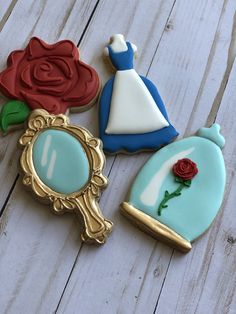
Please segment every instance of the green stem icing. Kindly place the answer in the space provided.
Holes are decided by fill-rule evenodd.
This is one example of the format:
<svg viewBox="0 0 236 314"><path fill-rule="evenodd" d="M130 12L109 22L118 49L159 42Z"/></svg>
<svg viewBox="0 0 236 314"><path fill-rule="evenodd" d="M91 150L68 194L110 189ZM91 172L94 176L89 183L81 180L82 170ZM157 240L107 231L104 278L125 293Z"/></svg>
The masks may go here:
<svg viewBox="0 0 236 314"><path fill-rule="evenodd" d="M158 216L162 216L161 215L162 210L168 207L169 206L165 204L169 201L169 200L175 197L177 197L181 195L181 192L184 187L190 187L191 185L191 180L185 180L187 181L180 179L182 178L176 177L175 176L175 181L181 184L179 186L174 192L170 193L167 191L165 191L165 194L163 199L158 208Z"/></svg>
<svg viewBox="0 0 236 314"><path fill-rule="evenodd" d="M13 125L22 124L27 118L29 116L30 110L26 103L16 100L10 100L3 105L0 115L0 127L3 132L3 133L7 132L8 126Z"/></svg>

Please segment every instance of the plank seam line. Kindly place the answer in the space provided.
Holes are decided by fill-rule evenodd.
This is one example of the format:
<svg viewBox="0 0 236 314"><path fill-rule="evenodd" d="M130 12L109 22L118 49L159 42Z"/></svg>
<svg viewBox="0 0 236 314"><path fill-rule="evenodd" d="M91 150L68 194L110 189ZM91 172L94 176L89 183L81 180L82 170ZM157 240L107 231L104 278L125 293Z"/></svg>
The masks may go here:
<svg viewBox="0 0 236 314"><path fill-rule="evenodd" d="M82 40L85 35L86 32L93 17L98 5L100 0L98 0L95 5L92 11L86 24L80 38L77 45L78 48L80 44L81 44Z"/></svg>
<svg viewBox="0 0 236 314"><path fill-rule="evenodd" d="M63 19L61 27L59 28L57 38L59 38L61 36L63 29L65 26L70 16L70 15L74 8L75 4L77 0L74 0L73 3L67 13L66 17Z"/></svg>
<svg viewBox="0 0 236 314"><path fill-rule="evenodd" d="M228 52L228 56L226 69L219 89L214 100L211 110L207 118L207 125L209 125L215 122L224 94L224 92L228 84L229 78L235 59L235 51L236 31L236 14L235 12L233 19L233 23L231 35L231 40Z"/></svg>
<svg viewBox="0 0 236 314"><path fill-rule="evenodd" d="M163 29L162 33L158 42L152 58L150 64L146 73L146 75L147 77L151 68L155 57L161 42L163 37L166 30L166 28L170 19L170 17L172 13L177 0L174 0L173 4L171 8L167 18L166 21L165 25Z"/></svg>
<svg viewBox="0 0 236 314"><path fill-rule="evenodd" d="M227 85L230 73L233 65L235 55L232 56L232 51L234 50L235 38L236 30L235 32L236 22L236 14L235 12L232 30L231 41L229 48L227 65L224 76L221 83L219 90L214 100L211 111L210 112L207 119L207 125L209 125L211 121L211 117L215 117L213 123L216 119L224 93L225 89ZM168 266L165 277L163 281L162 285L153 314L157 314L158 306L162 291L163 290L170 265L173 258L174 250L173 250L171 258L169 263ZM220 23L220 17L216 31L216 34L212 45L211 52L215 50L215 43L217 35L218 28ZM223 7L224 8L227 1L225 1ZM208 69L208 63L206 69L207 71ZM200 90L203 84L201 84L200 88ZM205 84L205 81L201 82ZM188 127L188 125L186 129L187 131ZM213 253L212 255L211 253L211 259L212 257ZM222 8L222 12L224 11ZM198 97L196 98L199 98L199 94ZM211 57L211 53L210 54Z"/></svg>
<svg viewBox="0 0 236 314"><path fill-rule="evenodd" d="M56 308L54 312L56 314L58 311L62 300L69 282L72 274L73 272L78 259L81 251L83 247L83 243L82 242L80 246L74 262L68 277L62 292L60 297ZM100 0L98 0L95 5L86 24L78 42L77 47L80 45L83 39L91 21L94 14L96 10Z"/></svg>
<svg viewBox="0 0 236 314"><path fill-rule="evenodd" d="M12 185L5 201L0 211L0 217L1 217L4 210L8 202L13 191L17 181L19 177L19 174L18 174L15 179ZM79 45L84 35L90 21L100 0L98 0L96 3L88 20L88 22L87 22L83 32L82 33L79 42L77 46ZM8 19L17 1L18 0L14 0L12 3L14 2L14 5L12 9L7 18ZM1 30L1 22L0 24L0 32ZM10 4L9 8L12 6ZM36 25L38 21L37 19L36 23ZM11 9L7 9L9 10ZM35 29L35 26L34 27ZM31 33L32 35L32 32Z"/></svg>
<svg viewBox="0 0 236 314"><path fill-rule="evenodd" d="M233 54L234 49L235 39L235 30L236 24L235 15L234 13L233 22L231 37L231 42L229 48L226 68L221 84L212 104L212 106L206 121L205 126L210 126L215 121L216 115L219 109L221 101L223 97L224 91L225 90L232 67L234 58ZM217 25L215 34L210 51L206 66L200 86L197 95L188 123L183 136L184 138L188 134L192 124L192 119L197 107L198 107L200 98L205 85L214 56L218 37L218 32L224 10L227 0L223 3L221 14Z"/></svg>
<svg viewBox="0 0 236 314"><path fill-rule="evenodd" d="M6 12L3 16L1 20L0 21L0 32L1 32L5 25L13 10L17 2L17 0L13 0L9 6Z"/></svg>
<svg viewBox="0 0 236 314"><path fill-rule="evenodd" d="M8 193L5 201L0 211L0 219L6 207L8 202L15 187L19 177L19 175L18 173L10 189L9 193Z"/></svg>
<svg viewBox="0 0 236 314"><path fill-rule="evenodd" d="M222 13L224 10L224 5L223 5L219 20L218 21L214 37L212 43L209 53L206 66L204 71L203 75L197 94L188 122L186 127L185 130L183 137L186 137L189 132L189 128L191 127L192 123L192 119L196 110L197 106L198 108L200 97L201 99L202 92L205 86L210 69L215 53L218 36L218 29L221 21ZM214 103L215 102L213 102L212 107Z"/></svg>
<svg viewBox="0 0 236 314"><path fill-rule="evenodd" d="M171 262L175 251L173 248L171 255L168 265L166 270L164 279L162 283L160 291L158 295L157 301L154 309L153 314L157 314L157 309L161 294L164 287L164 286L166 279L169 269Z"/></svg>
<svg viewBox="0 0 236 314"><path fill-rule="evenodd" d="M83 243L82 242L79 248L74 262L69 275L66 282L56 308L54 313L57 313L66 289L69 281L73 272L75 266L79 257L81 249L82 249L83 245ZM14 189L19 178L19 174L18 173L13 183L5 201L1 209L0 213L0 217L1 217L4 210L5 209L8 202ZM99 3L100 0L98 0L95 5L89 17L88 22L87 22L78 42L77 47L80 44L85 34L91 20ZM14 0L14 6L10 6L7 12L8 12L8 14L6 20L8 19L17 1L18 0ZM1 23L0 25L0 31L1 29Z"/></svg>
<svg viewBox="0 0 236 314"><path fill-rule="evenodd" d="M80 253L80 251L81 251L83 247L83 243L81 243L80 247L77 254L74 262L69 275L66 282L61 295L56 308L54 312L54 314L56 314L58 311L63 297L66 290L68 284L70 280L72 274L74 270L75 266L77 263Z"/></svg>
<svg viewBox="0 0 236 314"><path fill-rule="evenodd" d="M153 259L155 252L157 248L160 243L154 240L155 241L153 247L153 249L150 256L148 261L146 265L145 272L143 276L143 278L140 286L139 289L137 296L137 297L134 309L134 313L136 313L137 308L139 299L141 295L142 290L148 275L148 271L152 261L153 261Z"/></svg>
<svg viewBox="0 0 236 314"><path fill-rule="evenodd" d="M231 191L233 179L233 176L230 181L228 186L225 191L225 196L220 210L217 215L216 220L215 218L214 224L210 230L208 230L209 234L207 238L207 245L204 256L204 261L203 265L207 264L206 266L207 270L205 271L206 275L204 277L202 286L205 287L205 283L209 274L210 265L214 254L216 242L216 236L215 236L220 228L223 221L224 213L223 207L224 209L229 198L229 195ZM196 314L198 310L200 301L202 296L204 292L204 288L203 288L198 298L195 311L194 310L194 314ZM205 263L205 256L207 257L208 253L211 252L209 258L209 262L208 259ZM201 273L203 273L202 269L205 270L203 269L205 268L201 268Z"/></svg>
<svg viewBox="0 0 236 314"><path fill-rule="evenodd" d="M34 33L39 21L41 18L44 12L46 3L47 1L45 3L45 0L44 1L44 2L42 6L40 9L40 11L36 20L31 30L24 43L24 46L26 46L28 42L28 39L34 36ZM34 6L35 2L33 2L33 5L32 3L31 8Z"/></svg>

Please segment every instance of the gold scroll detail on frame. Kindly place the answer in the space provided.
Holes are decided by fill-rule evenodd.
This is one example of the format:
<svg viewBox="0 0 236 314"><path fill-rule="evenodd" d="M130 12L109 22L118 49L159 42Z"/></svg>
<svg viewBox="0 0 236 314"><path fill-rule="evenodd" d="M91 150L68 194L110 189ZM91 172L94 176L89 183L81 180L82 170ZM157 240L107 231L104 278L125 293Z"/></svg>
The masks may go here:
<svg viewBox="0 0 236 314"><path fill-rule="evenodd" d="M78 216L82 218L84 225L84 230L81 236L82 240L86 242L102 244L106 241L108 235L112 229L112 222L105 218L102 214L98 205L101 190L107 186L108 180L102 173L105 163L105 157L102 150L102 144L100 140L93 137L89 131L81 127L69 124L69 118L62 114L54 116L49 114L44 110L39 109L33 111L28 120L28 127L25 132L21 137L19 141L20 145L24 147L20 160L20 165L23 172L23 184L27 187L31 189L40 200L46 203L52 203L52 211L57 214L62 214L66 212L75 212ZM33 148L35 141L40 133L47 129L55 129L67 132L76 138L82 146L88 158L90 169L90 178L86 186L80 190L70 194L62 194L54 191L42 182L36 172L33 163Z"/></svg>

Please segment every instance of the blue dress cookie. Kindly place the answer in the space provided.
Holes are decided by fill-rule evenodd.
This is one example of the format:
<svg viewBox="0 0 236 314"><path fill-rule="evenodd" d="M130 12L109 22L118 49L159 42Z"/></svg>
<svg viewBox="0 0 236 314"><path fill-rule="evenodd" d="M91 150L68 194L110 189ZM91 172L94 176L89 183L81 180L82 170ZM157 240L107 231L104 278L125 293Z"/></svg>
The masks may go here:
<svg viewBox="0 0 236 314"><path fill-rule="evenodd" d="M169 120L162 100L156 88L151 81L144 77L137 74L133 67L133 61L134 55L137 49L135 45L125 41L123 35L118 34L111 37L111 42L105 51L111 62L117 71L114 77L109 80L104 87L100 98L99 113L99 133L104 145L104 150L109 153L125 152L130 153L145 150L156 150L174 140L179 135Z"/></svg>

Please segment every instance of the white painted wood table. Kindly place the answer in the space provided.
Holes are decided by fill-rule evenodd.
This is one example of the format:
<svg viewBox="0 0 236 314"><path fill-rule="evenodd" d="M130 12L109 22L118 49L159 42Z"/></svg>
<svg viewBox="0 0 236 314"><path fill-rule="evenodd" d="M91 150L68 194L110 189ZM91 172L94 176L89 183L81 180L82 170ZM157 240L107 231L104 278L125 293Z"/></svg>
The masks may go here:
<svg viewBox="0 0 236 314"><path fill-rule="evenodd" d="M137 172L151 154L144 153L131 156L120 155L107 158L106 172L110 182L109 188L103 193L100 203L105 215L114 222L114 230L106 244L100 248L82 244L79 236L81 228L73 215L54 216L47 207L38 203L23 190L17 175L18 153L16 143L21 131L0 138L0 204L1 208L0 229L0 313L22 314L43 313L83 313L109 313L156 313L160 314L185 313L213 314L236 313L236 197L236 122L236 35L235 0L76 0L0 0L0 66L2 71L10 51L24 47L33 34L51 43L66 38L73 40L79 46L83 59L97 69L104 83L112 74L102 58L102 51L110 36L115 33L122 33L138 46L139 56L135 63L138 73L148 76L157 85L166 105L171 120L182 136L188 136L204 125L208 126L216 120L222 127L222 132L227 141L224 152L227 169L227 186L222 209L211 229L201 238L195 242L190 254L184 255L154 240L134 227L120 215L119 205L124 199ZM86 127L97 136L97 104L92 109L84 113L71 115L71 121Z"/></svg>

